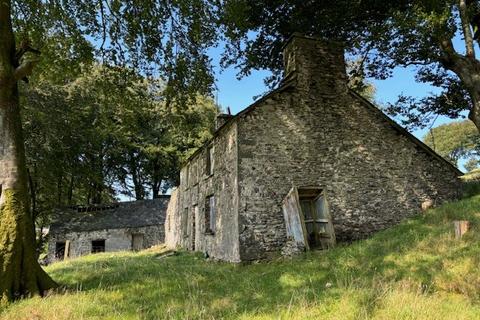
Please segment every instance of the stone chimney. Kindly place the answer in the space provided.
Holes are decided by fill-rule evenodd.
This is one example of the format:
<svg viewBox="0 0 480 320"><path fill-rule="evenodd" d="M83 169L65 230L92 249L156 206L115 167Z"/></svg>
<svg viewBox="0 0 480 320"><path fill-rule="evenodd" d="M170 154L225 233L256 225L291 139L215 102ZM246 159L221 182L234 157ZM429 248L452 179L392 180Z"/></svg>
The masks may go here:
<svg viewBox="0 0 480 320"><path fill-rule="evenodd" d="M216 131L226 123L229 119L233 117L231 114L227 114L221 113L217 115L215 123L215 131Z"/></svg>
<svg viewBox="0 0 480 320"><path fill-rule="evenodd" d="M312 89L323 91L339 92L338 90L347 91L347 79L343 45L339 42L327 41L312 37L304 36L295 32L289 39L283 47L284 71L284 81L295 77L299 88Z"/></svg>

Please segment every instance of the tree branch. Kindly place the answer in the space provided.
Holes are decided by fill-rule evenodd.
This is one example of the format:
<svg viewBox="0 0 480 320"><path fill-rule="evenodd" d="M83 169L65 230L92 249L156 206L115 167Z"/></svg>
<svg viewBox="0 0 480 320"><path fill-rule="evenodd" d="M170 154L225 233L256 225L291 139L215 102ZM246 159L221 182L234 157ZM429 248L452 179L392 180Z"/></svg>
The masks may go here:
<svg viewBox="0 0 480 320"><path fill-rule="evenodd" d="M473 42L473 38L472 31L470 27L470 20L468 17L466 0L459 0L459 8L460 18L464 35L465 41L466 52L466 56L471 58L475 58L475 54Z"/></svg>
<svg viewBox="0 0 480 320"><path fill-rule="evenodd" d="M15 58L18 64L20 64L19 62L24 55L25 53L30 52L35 54L38 55L41 53L39 50L35 49L30 46L30 42L28 39L24 39L20 44L15 54Z"/></svg>
<svg viewBox="0 0 480 320"><path fill-rule="evenodd" d="M14 73L14 77L16 81L18 81L22 79L26 80L27 76L31 75L32 72L35 65L39 62L39 58L34 58L36 59L24 59L20 65L15 69Z"/></svg>

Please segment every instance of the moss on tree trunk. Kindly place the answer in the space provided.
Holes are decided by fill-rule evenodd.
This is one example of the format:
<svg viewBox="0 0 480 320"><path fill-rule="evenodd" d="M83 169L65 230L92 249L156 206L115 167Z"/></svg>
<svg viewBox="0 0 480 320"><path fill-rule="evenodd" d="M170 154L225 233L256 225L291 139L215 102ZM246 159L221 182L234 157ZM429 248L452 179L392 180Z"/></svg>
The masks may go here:
<svg viewBox="0 0 480 320"><path fill-rule="evenodd" d="M56 286L55 282L43 271L36 258L35 247L34 224L30 211L27 183L27 175L24 144L20 111L17 81L25 76L18 60L10 15L11 3L7 0L0 0L0 305L17 298L35 295L43 295L47 290Z"/></svg>
<svg viewBox="0 0 480 320"><path fill-rule="evenodd" d="M0 211L0 288L1 302L5 303L20 297L38 295L43 295L45 291L56 286L55 282L45 273L36 260L33 232L33 222L30 217L26 203L25 196L14 190L8 189L2 191L3 202Z"/></svg>

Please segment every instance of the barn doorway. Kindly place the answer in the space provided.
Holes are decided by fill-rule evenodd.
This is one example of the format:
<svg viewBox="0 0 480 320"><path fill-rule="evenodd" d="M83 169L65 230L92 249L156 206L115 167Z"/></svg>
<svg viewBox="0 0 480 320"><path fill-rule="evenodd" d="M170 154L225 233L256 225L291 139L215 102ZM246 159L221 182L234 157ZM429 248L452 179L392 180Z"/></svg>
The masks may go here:
<svg viewBox="0 0 480 320"><path fill-rule="evenodd" d="M94 240L91 242L92 246L91 253L96 253L105 252L105 239L101 239L97 240Z"/></svg>
<svg viewBox="0 0 480 320"><path fill-rule="evenodd" d="M58 260L64 260L65 255L66 243L65 241L58 241L60 242L56 242L55 247L55 258Z"/></svg>
<svg viewBox="0 0 480 320"><path fill-rule="evenodd" d="M135 251L139 251L143 249L144 247L144 234L138 233L136 234L132 234L132 250Z"/></svg>
<svg viewBox="0 0 480 320"><path fill-rule="evenodd" d="M293 187L283 201L283 209L287 232L287 236L293 239L298 243L302 245L307 249L326 249L335 245L335 236L331 217L328 206L326 192L319 188L311 187Z"/></svg>

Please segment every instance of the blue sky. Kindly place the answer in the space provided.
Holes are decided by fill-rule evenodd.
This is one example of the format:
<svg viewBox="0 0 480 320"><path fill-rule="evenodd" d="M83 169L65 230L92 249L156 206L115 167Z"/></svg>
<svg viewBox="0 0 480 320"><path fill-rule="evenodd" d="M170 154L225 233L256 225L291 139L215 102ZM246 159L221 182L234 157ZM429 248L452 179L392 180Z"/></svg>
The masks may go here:
<svg viewBox="0 0 480 320"><path fill-rule="evenodd" d="M260 71L253 71L250 76L237 80L237 71L232 67L220 73L220 68L216 66L217 72L217 97L218 103L225 109L230 106L233 115L247 107L254 101L253 97L261 95L268 90L263 81L270 73L264 70ZM438 92L438 89L423 83L417 83L415 80L415 68L411 67L407 69L403 68L396 68L393 73L392 77L385 80L368 79L373 83L376 88L376 100L383 105L389 102L394 103L400 94L410 95L416 97L422 97L432 92ZM429 128L411 132L421 140ZM449 122L454 121L445 117L439 117L435 123L436 126ZM217 61L220 53L220 49L216 49L211 51L214 61Z"/></svg>
<svg viewBox="0 0 480 320"><path fill-rule="evenodd" d="M262 95L268 91L263 81L270 73L264 70L258 71L254 71L247 77L241 79L237 79L237 70L232 67L222 71L218 65L222 48L215 48L210 51L211 56L216 67L217 79L216 83L218 90L216 94L216 99L225 111L229 106L233 115L247 107L254 102L254 97ZM406 68L396 68L393 72L392 77L385 80L368 79L376 87L376 93L375 100L381 104L394 103L400 94L416 97L423 97L433 92L438 92L439 89L424 83L419 83L415 81L416 67L412 67ZM454 121L458 121L462 119L451 119L441 116L435 120L434 127ZM422 140L429 128L427 128L411 131L418 139ZM454 38L454 44L459 53L463 51L463 43L460 37ZM461 170L465 171L464 165L466 161L462 159L459 163Z"/></svg>
<svg viewBox="0 0 480 320"><path fill-rule="evenodd" d="M218 63L222 51L221 47L211 49L210 54L216 67L217 79L217 102L225 109L230 106L233 115L247 107L254 101L253 97L261 95L268 90L263 81L270 73L264 70L258 71L252 71L251 75L237 80L237 71L232 67L221 72ZM376 101L382 104L390 103L394 103L400 94L416 97L423 97L432 92L438 92L438 88L433 87L427 84L415 82L416 67L412 67L406 68L396 68L393 73L392 77L385 80L368 79L376 87ZM454 46L458 52L464 53L464 44L459 34L454 39ZM449 122L461 120L459 119L453 120L446 117L438 117L433 127ZM417 138L422 139L428 130L428 128L423 129L418 129L412 132ZM480 51L477 45L477 51Z"/></svg>

